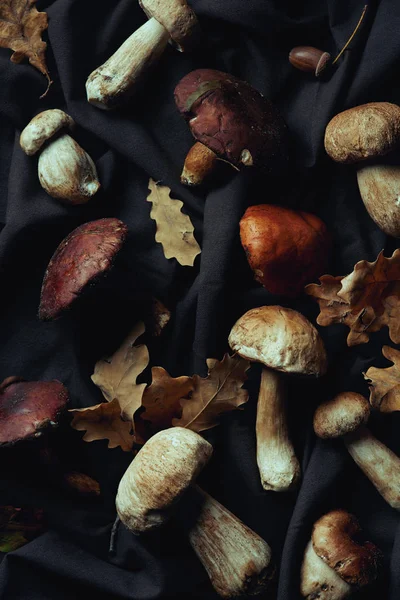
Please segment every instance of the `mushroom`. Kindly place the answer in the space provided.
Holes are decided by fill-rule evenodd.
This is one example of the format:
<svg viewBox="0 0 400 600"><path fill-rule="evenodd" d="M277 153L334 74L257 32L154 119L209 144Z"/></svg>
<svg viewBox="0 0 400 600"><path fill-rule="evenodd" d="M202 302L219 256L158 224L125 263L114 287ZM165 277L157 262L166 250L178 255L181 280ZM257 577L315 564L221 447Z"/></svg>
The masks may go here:
<svg viewBox="0 0 400 600"><path fill-rule="evenodd" d="M90 74L86 83L87 98L90 103L102 109L114 109L135 92L138 84L153 65L157 62L164 51L169 41L181 52L189 50L198 42L200 35L200 29L196 16L185 0L139 0L139 4L149 18L148 22L135 31L105 63Z"/></svg>
<svg viewBox="0 0 400 600"><path fill-rule="evenodd" d="M137 534L149 531L165 523L174 512L183 522L188 530L190 544L205 568L216 591L224 598L240 598L248 595L264 595L274 574L270 548L267 543L212 497L192 483L211 457L213 447L198 434L185 428L175 427L160 432L151 437L137 454L123 476L119 485L116 502L118 516L128 529Z"/></svg>
<svg viewBox="0 0 400 600"><path fill-rule="evenodd" d="M197 141L187 156L181 177L181 182L190 186L199 185L212 171L218 159L227 162L238 171L243 167L255 166L269 173L282 171L287 166L288 154L287 127L274 105L252 86L229 74L211 69L198 69L187 74L178 84L175 89L175 100L178 110L188 122L193 135Z"/></svg>
<svg viewBox="0 0 400 600"><path fill-rule="evenodd" d="M124 243L127 233L127 226L121 221L115 218L105 218L83 224L71 232L60 244L51 258L43 280L39 310L39 319L44 320L52 320L57 318L74 303L86 287L98 279L103 274L110 270L114 259Z"/></svg>
<svg viewBox="0 0 400 600"><path fill-rule="evenodd" d="M240 236L249 264L255 275L255 279L273 294L280 294L294 297L303 291L304 285L323 273L326 263L330 248L330 236L325 225L317 216L301 211L296 211L278 206L264 204L249 207L240 221Z"/></svg>
<svg viewBox="0 0 400 600"><path fill-rule="evenodd" d="M365 425L370 415L370 406L368 402L362 395L352 392L342 392L330 400L324 402L317 409L314 416L314 429L317 436L324 439L342 437L345 444L350 454L356 463L370 480L381 495L394 509L400 510L400 458L369 432Z"/></svg>
<svg viewBox="0 0 400 600"><path fill-rule="evenodd" d="M314 525L311 539L306 548L301 571L301 595L310 600L341 600L346 598L356 590L373 582L377 577L382 557L380 550L372 542L359 542L359 536L361 529L355 516L344 510L333 510L320 518Z"/></svg>
<svg viewBox="0 0 400 600"><path fill-rule="evenodd" d="M86 203L98 190L100 186L95 165L91 158L65 130L74 128L75 124L72 118L60 109L52 109L41 112L34 117L21 133L20 140L20 145L22 149L29 157L41 150L38 163L38 174L41 185L49 195L73 205Z"/></svg>
<svg viewBox="0 0 400 600"><path fill-rule="evenodd" d="M400 237L400 167L389 165L389 161L376 160L391 153L399 146L400 138L400 106L386 102L374 102L354 107L338 114L327 125L325 135L325 149L329 156L337 162L348 164L359 164L357 175L359 190L366 209L373 220L385 234L395 237Z"/></svg>
<svg viewBox="0 0 400 600"><path fill-rule="evenodd" d="M257 461L260 473L262 486L266 490L281 492L291 490L297 485L300 475L300 466L289 437L286 416L286 386L282 372L317 377L325 373L327 366L327 358L323 342L314 326L301 314L297 311L279 306L265 306L247 311L234 325L229 336L229 346L241 356L251 361L263 364L257 408L256 429L257 453Z"/></svg>

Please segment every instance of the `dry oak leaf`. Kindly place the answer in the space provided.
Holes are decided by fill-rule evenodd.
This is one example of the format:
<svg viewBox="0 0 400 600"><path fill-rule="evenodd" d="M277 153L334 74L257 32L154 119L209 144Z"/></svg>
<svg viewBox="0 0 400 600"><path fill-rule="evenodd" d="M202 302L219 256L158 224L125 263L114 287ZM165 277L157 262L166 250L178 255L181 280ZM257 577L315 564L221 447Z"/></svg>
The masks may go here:
<svg viewBox="0 0 400 600"><path fill-rule="evenodd" d="M35 6L36 0L1 0L0 5L0 47L8 48L14 51L11 57L11 61L15 63L21 62L24 58L28 58L31 65L40 71L48 79L48 85L46 91L42 97L46 94L52 82L51 82L45 59L45 52L48 45L41 38L42 32L46 30L48 25L47 13L43 12L38 12Z"/></svg>
<svg viewBox="0 0 400 600"><path fill-rule="evenodd" d="M131 451L133 446L134 438L131 433L132 429L132 424L121 419L121 414L120 406L117 399L114 399L110 402L104 402L97 405L81 409L72 409L68 411L73 413L73 419L70 426L79 431L86 431L83 440L89 442L100 440L107 439L109 448L121 447L125 451Z"/></svg>
<svg viewBox="0 0 400 600"><path fill-rule="evenodd" d="M148 187L150 192L147 197L147 201L153 204L150 215L152 219L156 221L157 230L155 238L157 242L162 243L164 254L167 259L174 258L183 266L193 266L195 258L201 251L200 247L193 235L194 227L188 215L182 213L183 202L170 197L170 188L163 185L159 185L150 177Z"/></svg>
<svg viewBox="0 0 400 600"><path fill-rule="evenodd" d="M364 375L365 378L368 382L370 390L370 403L372 407L384 413L388 413L396 411L400 411L400 351L385 345L382 349L383 356L394 364L390 367L384 368L370 367Z"/></svg>
<svg viewBox="0 0 400 600"><path fill-rule="evenodd" d="M396 249L390 258L384 257L382 250L374 263L363 260L356 263L353 272L344 277L334 277L326 274L320 278L321 285L311 284L305 287L306 293L317 300L321 311L316 322L323 327L336 323L346 324L350 329L347 339L348 346L369 342L369 334L388 326L390 339L395 343L400 343L400 250Z"/></svg>
<svg viewBox="0 0 400 600"><path fill-rule="evenodd" d="M147 366L149 361L149 355L147 347L143 345L134 346L134 342L144 333L145 329L143 322L138 322L124 341L121 346L110 358L102 359L96 363L94 373L91 378L94 383L100 388L106 400L111 403L115 398L118 402L121 410L121 415L124 420L132 422L134 413L141 405L143 393L146 387L145 383L137 384L136 380L140 373L142 373Z"/></svg>
<svg viewBox="0 0 400 600"><path fill-rule="evenodd" d="M220 416L224 413L236 409L248 401L248 392L242 387L247 378L246 373L250 366L248 361L236 355L225 354L222 360L208 359L207 364L209 370L206 379L197 375L193 375L194 389L190 398L181 400L182 418L173 420L172 425L183 427L199 432L218 426Z"/></svg>

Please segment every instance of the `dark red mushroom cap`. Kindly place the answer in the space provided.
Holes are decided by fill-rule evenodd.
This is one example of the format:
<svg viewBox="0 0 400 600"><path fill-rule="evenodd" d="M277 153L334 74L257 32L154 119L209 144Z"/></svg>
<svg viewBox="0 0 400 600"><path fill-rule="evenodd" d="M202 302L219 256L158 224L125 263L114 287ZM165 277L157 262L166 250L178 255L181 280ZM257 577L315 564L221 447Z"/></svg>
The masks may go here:
<svg viewBox="0 0 400 600"><path fill-rule="evenodd" d="M127 226L121 221L115 218L106 218L83 224L71 232L59 245L50 261L43 281L39 311L39 319L44 320L51 320L56 318L74 302L88 284L92 283L102 274L109 270L116 255L121 248L127 234Z"/></svg>
<svg viewBox="0 0 400 600"><path fill-rule="evenodd" d="M175 101L179 111L188 120L191 131L195 138L213 151L220 157L238 168L252 165L271 172L282 171L288 160L287 128L283 119L273 104L249 84L229 74L210 69L199 69L189 73L178 84L175 89Z"/></svg>
<svg viewBox="0 0 400 600"><path fill-rule="evenodd" d="M62 383L56 380L50 381L25 381L17 377L9 377L0 384L0 445L11 445L20 441L38 437L46 427L57 425L58 418L68 401L68 391Z"/></svg>

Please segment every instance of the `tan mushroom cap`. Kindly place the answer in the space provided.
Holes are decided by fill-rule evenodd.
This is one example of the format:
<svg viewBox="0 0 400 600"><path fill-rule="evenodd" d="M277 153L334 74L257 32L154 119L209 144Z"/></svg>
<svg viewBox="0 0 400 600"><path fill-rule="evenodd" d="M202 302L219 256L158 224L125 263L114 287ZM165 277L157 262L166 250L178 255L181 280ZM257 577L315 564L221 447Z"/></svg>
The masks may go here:
<svg viewBox="0 0 400 600"><path fill-rule="evenodd" d="M344 510L333 510L322 517L313 525L312 542L315 553L337 573L343 580L352 585L360 587L368 584L376 579L382 555L379 549L372 543L367 541L363 543L356 541L361 531L358 521L355 516Z"/></svg>
<svg viewBox="0 0 400 600"><path fill-rule="evenodd" d="M33 155L42 147L44 143L52 137L59 131L64 128L73 129L75 122L70 116L60 109L50 109L40 113L34 117L32 119L22 132L20 138L20 145L23 151L29 156Z"/></svg>
<svg viewBox="0 0 400 600"><path fill-rule="evenodd" d="M154 17L168 32L172 40L179 51L185 51L192 48L198 41L200 33L200 27L196 16L185 0L139 0L139 4L149 18Z"/></svg>
<svg viewBox="0 0 400 600"><path fill-rule="evenodd" d="M336 162L352 164L363 161L367 159L385 155L394 149L400 143L400 107L394 104L386 102L373 102L354 107L338 114L327 124L324 141L327 154Z"/></svg>
<svg viewBox="0 0 400 600"><path fill-rule="evenodd" d="M321 438L337 438L357 430L359 427L367 422L370 414L370 407L369 403L362 395L352 392L342 392L332 399L322 403L317 409L314 415L314 430L317 436Z"/></svg>
<svg viewBox="0 0 400 600"><path fill-rule="evenodd" d="M319 376L325 374L327 367L327 357L323 342L314 326L300 312L279 306L264 306L247 311L234 325L229 336L229 346L241 356L251 361L259 362L275 370L289 373Z"/></svg>

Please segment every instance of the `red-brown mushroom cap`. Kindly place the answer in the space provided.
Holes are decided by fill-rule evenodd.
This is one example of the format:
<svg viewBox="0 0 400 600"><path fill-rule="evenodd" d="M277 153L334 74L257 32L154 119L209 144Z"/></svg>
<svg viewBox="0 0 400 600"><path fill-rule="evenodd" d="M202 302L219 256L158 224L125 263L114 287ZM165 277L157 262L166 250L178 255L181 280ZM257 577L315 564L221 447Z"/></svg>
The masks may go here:
<svg viewBox="0 0 400 600"><path fill-rule="evenodd" d="M50 381L25 381L17 377L9 377L0 384L0 445L11 445L17 442L37 437L41 434L42 430L49 426L56 426L59 415L64 408L68 401L68 391L62 383L56 380Z"/></svg>
<svg viewBox="0 0 400 600"><path fill-rule="evenodd" d="M74 302L88 284L92 283L102 274L109 270L117 253L121 248L127 234L127 226L121 221L115 218L106 218L83 224L71 232L59 245L50 261L43 281L39 311L39 318L43 320L51 320L56 318Z"/></svg>
<svg viewBox="0 0 400 600"><path fill-rule="evenodd" d="M288 158L287 129L285 122L273 104L249 84L229 74L210 69L199 69L189 73L178 84L175 89L175 100L179 111L188 120L191 131L195 138L213 151L222 159L239 168L253 165L271 172L279 172L286 166Z"/></svg>

